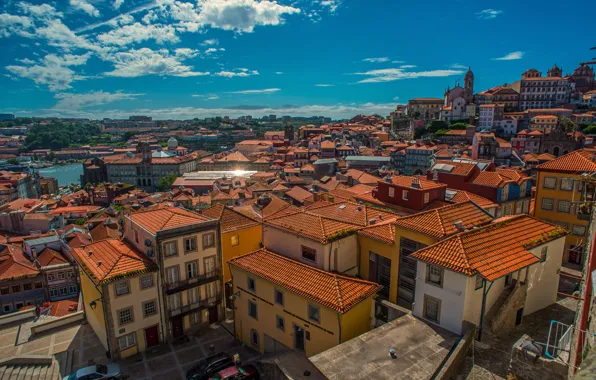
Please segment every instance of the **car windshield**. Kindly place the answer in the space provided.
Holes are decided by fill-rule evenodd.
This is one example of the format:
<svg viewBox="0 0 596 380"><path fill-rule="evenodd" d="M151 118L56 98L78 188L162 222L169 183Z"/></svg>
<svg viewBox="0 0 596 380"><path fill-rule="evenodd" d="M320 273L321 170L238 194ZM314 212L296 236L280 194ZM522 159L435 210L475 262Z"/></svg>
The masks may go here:
<svg viewBox="0 0 596 380"><path fill-rule="evenodd" d="M107 366L103 365L97 365L96 370L96 372L102 374L106 374L107 372Z"/></svg>

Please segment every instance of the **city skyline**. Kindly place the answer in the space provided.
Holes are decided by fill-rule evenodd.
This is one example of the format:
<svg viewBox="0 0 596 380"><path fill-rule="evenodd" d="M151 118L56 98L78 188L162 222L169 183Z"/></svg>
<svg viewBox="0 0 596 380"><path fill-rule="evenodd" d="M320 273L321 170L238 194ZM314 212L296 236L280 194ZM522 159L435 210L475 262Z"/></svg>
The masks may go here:
<svg viewBox="0 0 596 380"><path fill-rule="evenodd" d="M379 1L363 3L336 0L280 2L245 0L208 0L200 3L171 0L148 1L116 0L71 0L68 4L46 4L8 1L0 9L0 47L5 52L0 59L0 85L4 90L0 96L0 111L25 116L121 118L140 113L158 119L253 115L257 117L268 114L300 116L322 115L335 118L348 118L360 113L385 115L412 97L442 97L444 88L462 80L469 65L475 73L475 92L520 79L523 71L533 67L544 73L556 62L568 75L583 61L590 61L592 41L586 16L596 9L596 5L581 3L584 12L574 19L557 20L557 28L565 33L550 33L547 38L536 38L535 22L558 16L559 10L537 2L475 5L462 2L454 5L434 1L427 6L434 11L422 15L416 4L389 4Z"/></svg>

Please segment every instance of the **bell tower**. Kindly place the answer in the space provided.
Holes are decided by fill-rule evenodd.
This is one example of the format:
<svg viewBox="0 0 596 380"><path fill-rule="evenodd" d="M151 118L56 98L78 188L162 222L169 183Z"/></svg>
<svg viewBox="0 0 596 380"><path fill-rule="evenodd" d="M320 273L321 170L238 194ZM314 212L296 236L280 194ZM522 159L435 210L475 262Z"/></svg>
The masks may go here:
<svg viewBox="0 0 596 380"><path fill-rule="evenodd" d="M469 66L468 70L465 75L464 80L464 96L468 104L472 103L473 101L474 75Z"/></svg>

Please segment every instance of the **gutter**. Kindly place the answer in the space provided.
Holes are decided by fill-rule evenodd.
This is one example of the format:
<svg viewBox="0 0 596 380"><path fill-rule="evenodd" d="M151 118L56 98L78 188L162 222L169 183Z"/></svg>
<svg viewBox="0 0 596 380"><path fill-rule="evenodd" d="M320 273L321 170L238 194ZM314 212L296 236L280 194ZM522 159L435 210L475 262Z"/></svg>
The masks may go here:
<svg viewBox="0 0 596 380"><path fill-rule="evenodd" d="M486 310L486 301L487 295L495 281L491 281L490 285L487 291L486 286L486 281L485 279L483 286L483 292L482 305L480 319L480 323L478 331L478 341L482 341L482 335L484 324L484 317Z"/></svg>

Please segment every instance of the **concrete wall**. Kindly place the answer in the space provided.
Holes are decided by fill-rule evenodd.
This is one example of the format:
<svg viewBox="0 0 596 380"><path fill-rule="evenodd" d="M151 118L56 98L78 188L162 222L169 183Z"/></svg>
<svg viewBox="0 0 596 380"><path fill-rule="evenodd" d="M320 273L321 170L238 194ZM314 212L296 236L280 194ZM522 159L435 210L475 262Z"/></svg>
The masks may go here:
<svg viewBox="0 0 596 380"><path fill-rule="evenodd" d="M59 327L84 320L84 311L75 312L66 316L43 323L37 324L31 327L31 331L32 335L37 334Z"/></svg>
<svg viewBox="0 0 596 380"><path fill-rule="evenodd" d="M542 247L548 247L547 252L547 260L543 263L539 263L532 265L529 269L527 297L524 307L524 316L535 312L556 302L559 283L559 273L565 249L565 236L556 240L534 248L529 251L540 259Z"/></svg>
<svg viewBox="0 0 596 380"><path fill-rule="evenodd" d="M446 380L456 378L460 370L460 367L464 361L469 348L476 336L477 328L472 325L467 330L461 340L459 341L446 360L443 365L436 374L435 379L442 380Z"/></svg>
<svg viewBox="0 0 596 380"><path fill-rule="evenodd" d="M12 313L6 315L0 316L0 326L11 324L17 321L20 321L32 318L36 317L35 316L35 309L34 308Z"/></svg>
<svg viewBox="0 0 596 380"><path fill-rule="evenodd" d="M545 357L541 357L534 361L534 354L530 353L526 356L524 356L521 346L524 341L532 339L527 335L523 335L514 345L512 351L511 360L509 366L509 375L516 379L525 380L533 380L538 379L547 380L562 380L567 379L567 365L559 360L552 360Z"/></svg>

